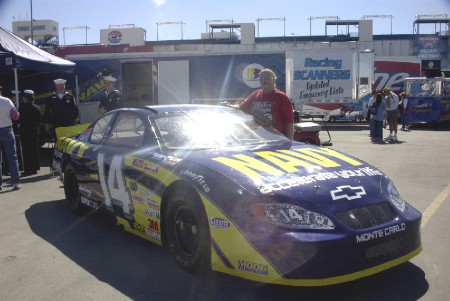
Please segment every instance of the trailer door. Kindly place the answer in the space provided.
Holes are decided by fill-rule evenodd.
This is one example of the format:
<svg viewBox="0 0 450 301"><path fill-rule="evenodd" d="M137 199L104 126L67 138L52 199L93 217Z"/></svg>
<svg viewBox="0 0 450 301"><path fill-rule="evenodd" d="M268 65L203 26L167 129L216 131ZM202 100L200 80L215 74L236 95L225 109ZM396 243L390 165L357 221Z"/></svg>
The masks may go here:
<svg viewBox="0 0 450 301"><path fill-rule="evenodd" d="M190 103L189 76L189 60L178 60L176 61L158 61L158 104L183 104Z"/></svg>
<svg viewBox="0 0 450 301"><path fill-rule="evenodd" d="M154 104L153 89L153 61L141 61L137 62L122 62L122 101L124 106L145 106Z"/></svg>

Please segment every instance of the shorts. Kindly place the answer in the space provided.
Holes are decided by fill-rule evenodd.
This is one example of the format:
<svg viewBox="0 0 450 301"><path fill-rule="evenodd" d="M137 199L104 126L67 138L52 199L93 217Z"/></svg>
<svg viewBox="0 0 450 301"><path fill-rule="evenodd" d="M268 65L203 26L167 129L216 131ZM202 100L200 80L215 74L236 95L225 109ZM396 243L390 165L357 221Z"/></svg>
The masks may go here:
<svg viewBox="0 0 450 301"><path fill-rule="evenodd" d="M396 110L391 110L393 111L387 111L386 114L386 119L389 124L392 124L397 123L398 118L398 114Z"/></svg>

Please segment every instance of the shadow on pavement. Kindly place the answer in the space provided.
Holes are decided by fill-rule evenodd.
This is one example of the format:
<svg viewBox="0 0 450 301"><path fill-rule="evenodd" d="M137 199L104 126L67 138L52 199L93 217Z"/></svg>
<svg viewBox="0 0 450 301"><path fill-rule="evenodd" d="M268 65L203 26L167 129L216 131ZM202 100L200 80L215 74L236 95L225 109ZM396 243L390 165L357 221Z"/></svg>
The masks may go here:
<svg viewBox="0 0 450 301"><path fill-rule="evenodd" d="M229 276L224 274L212 272L205 276L196 275L183 271L176 263L169 251L126 232L115 226L115 221L109 213L99 212L83 217L73 215L68 211L63 199L33 204L24 214L33 232L58 249L66 256L100 281L105 282L133 300L300 300L417 300L427 292L428 284L423 271L411 263L406 263L390 270L364 279L344 284L322 287L303 288L261 284Z"/></svg>

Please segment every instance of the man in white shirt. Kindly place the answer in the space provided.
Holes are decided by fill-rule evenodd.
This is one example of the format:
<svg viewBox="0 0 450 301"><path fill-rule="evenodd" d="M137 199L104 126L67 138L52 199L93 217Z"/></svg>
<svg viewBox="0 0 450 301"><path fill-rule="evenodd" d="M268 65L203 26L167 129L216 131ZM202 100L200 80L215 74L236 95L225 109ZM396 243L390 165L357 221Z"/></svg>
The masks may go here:
<svg viewBox="0 0 450 301"><path fill-rule="evenodd" d="M0 191L3 189L2 186L3 183L1 161L2 161L2 150L4 150L6 154L7 159L11 177L11 182L13 186L12 190L17 190L21 189L19 173L18 161L16 149L16 145L15 138L12 126L12 120L19 120L19 114L16 108L10 99L1 96L2 87L0 85Z"/></svg>
<svg viewBox="0 0 450 301"><path fill-rule="evenodd" d="M398 115L398 108L399 100L398 95L393 92L388 88L384 88L383 90L383 94L385 97L385 101L387 106L386 113L386 119L388 123L389 127L390 135L386 138L384 139L394 142L398 141L397 140L397 121L399 116Z"/></svg>

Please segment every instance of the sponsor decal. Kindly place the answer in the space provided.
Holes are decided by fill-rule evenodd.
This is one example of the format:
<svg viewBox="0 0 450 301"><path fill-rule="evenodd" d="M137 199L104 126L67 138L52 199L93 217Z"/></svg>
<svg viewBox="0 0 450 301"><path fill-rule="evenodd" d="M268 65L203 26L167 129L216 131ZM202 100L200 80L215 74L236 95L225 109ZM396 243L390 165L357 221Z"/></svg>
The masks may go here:
<svg viewBox="0 0 450 301"><path fill-rule="evenodd" d="M89 147L83 142L78 141L70 138L65 138L63 139L58 139L55 148L56 149L69 154L72 154L77 157L82 157L84 153Z"/></svg>
<svg viewBox="0 0 450 301"><path fill-rule="evenodd" d="M156 201L152 200L147 200L147 204L149 207L151 209L158 212L160 211L160 207L158 203Z"/></svg>
<svg viewBox="0 0 450 301"><path fill-rule="evenodd" d="M254 63L253 63L246 66L243 71L242 76L243 81L247 86L251 88L255 88L255 89L260 87L259 78L259 77L261 70L265 69L262 65Z"/></svg>
<svg viewBox="0 0 450 301"><path fill-rule="evenodd" d="M261 264L257 263L248 262L243 260L238 260L238 266L239 270L257 274L266 275L268 275L268 265Z"/></svg>
<svg viewBox="0 0 450 301"><path fill-rule="evenodd" d="M132 226L132 228L142 233L145 233L145 227L142 225L135 222L134 222Z"/></svg>
<svg viewBox="0 0 450 301"><path fill-rule="evenodd" d="M134 159L132 163L132 166L139 168L145 171L153 173L157 173L158 171L158 167L141 159Z"/></svg>
<svg viewBox="0 0 450 301"><path fill-rule="evenodd" d="M83 185L79 185L79 191L86 195L88 197L90 197L92 193L92 191Z"/></svg>
<svg viewBox="0 0 450 301"><path fill-rule="evenodd" d="M257 179L269 176L280 176L286 173L296 173L303 169L309 170L319 167L329 168L342 166L342 164L347 164L353 166L359 166L364 164L362 162L333 150L326 148L315 149L309 148L301 148L301 149L269 151L264 151L254 152L255 158L244 154L236 154L229 157L216 157L211 159L232 168L251 178ZM344 173L341 177L345 177Z"/></svg>
<svg viewBox="0 0 450 301"><path fill-rule="evenodd" d="M333 200L345 199L350 200L362 198L362 196L367 194L366 193L364 187L361 186L353 187L349 185L343 185L335 188L337 189L329 191Z"/></svg>
<svg viewBox="0 0 450 301"><path fill-rule="evenodd" d="M146 228L145 228L144 232L146 235L158 240L161 240L161 235L160 233L150 229Z"/></svg>
<svg viewBox="0 0 450 301"><path fill-rule="evenodd" d="M152 217L156 219L160 219L160 213L149 209L147 208L145 208L145 215L146 215L150 217Z"/></svg>
<svg viewBox="0 0 450 301"><path fill-rule="evenodd" d="M121 42L122 38L122 33L120 31L116 30L112 31L110 31L107 38L110 43L113 44L117 44Z"/></svg>
<svg viewBox="0 0 450 301"><path fill-rule="evenodd" d="M153 153L152 156L153 158L161 160L165 159L167 156L167 155L159 153Z"/></svg>
<svg viewBox="0 0 450 301"><path fill-rule="evenodd" d="M138 186L137 182L133 181L132 181L130 182L129 183L129 188L133 191L137 191L138 187Z"/></svg>
<svg viewBox="0 0 450 301"><path fill-rule="evenodd" d="M138 203L142 205L145 205L146 201L143 197L135 194L134 195L133 193L132 198L133 201Z"/></svg>
<svg viewBox="0 0 450 301"><path fill-rule="evenodd" d="M83 196L81 196L80 199L82 204L83 204L89 207L96 209L96 210L99 209L99 205L98 203L87 198Z"/></svg>
<svg viewBox="0 0 450 301"><path fill-rule="evenodd" d="M150 219L148 221L148 228L145 228L145 234L151 237L156 239L161 240L161 236L158 222Z"/></svg>
<svg viewBox="0 0 450 301"><path fill-rule="evenodd" d="M424 113L431 112L432 108L432 104L430 103L423 103L425 104L417 105L414 106L410 109L415 113Z"/></svg>
<svg viewBox="0 0 450 301"><path fill-rule="evenodd" d="M405 230L406 230L406 226L405 222L400 224L373 231L357 235L356 236L356 243L366 242L369 241L389 236L390 235L401 232Z"/></svg>
<svg viewBox="0 0 450 301"><path fill-rule="evenodd" d="M182 159L177 157L172 156L168 156L164 158L163 161L165 163L168 165L173 166L180 162L181 160L182 162Z"/></svg>
<svg viewBox="0 0 450 301"><path fill-rule="evenodd" d="M313 174L305 176L292 176L281 181L271 183L263 184L258 190L263 194L268 194L277 191L291 188L326 180L333 179L342 178L347 179L353 177L377 176L382 174L379 170L368 167L365 167L352 170L343 170L331 172L325 172Z"/></svg>
<svg viewBox="0 0 450 301"><path fill-rule="evenodd" d="M204 179L204 175L200 175L188 170L181 170L180 174L189 178L194 182L196 182L203 190L206 193L210 192L210 188Z"/></svg>
<svg viewBox="0 0 450 301"><path fill-rule="evenodd" d="M219 229L226 229L230 227L230 222L227 221L227 220L220 218L214 217L210 219L210 224L215 227Z"/></svg>
<svg viewBox="0 0 450 301"><path fill-rule="evenodd" d="M139 190L139 194L143 196L149 200L151 200L152 196L152 192L149 190L142 188Z"/></svg>
<svg viewBox="0 0 450 301"><path fill-rule="evenodd" d="M157 173L158 171L158 166L155 166L149 163L145 163L143 167L144 171L147 171L153 173Z"/></svg>
<svg viewBox="0 0 450 301"><path fill-rule="evenodd" d="M132 164L133 166L142 168L144 165L144 160L138 159L134 159Z"/></svg>

